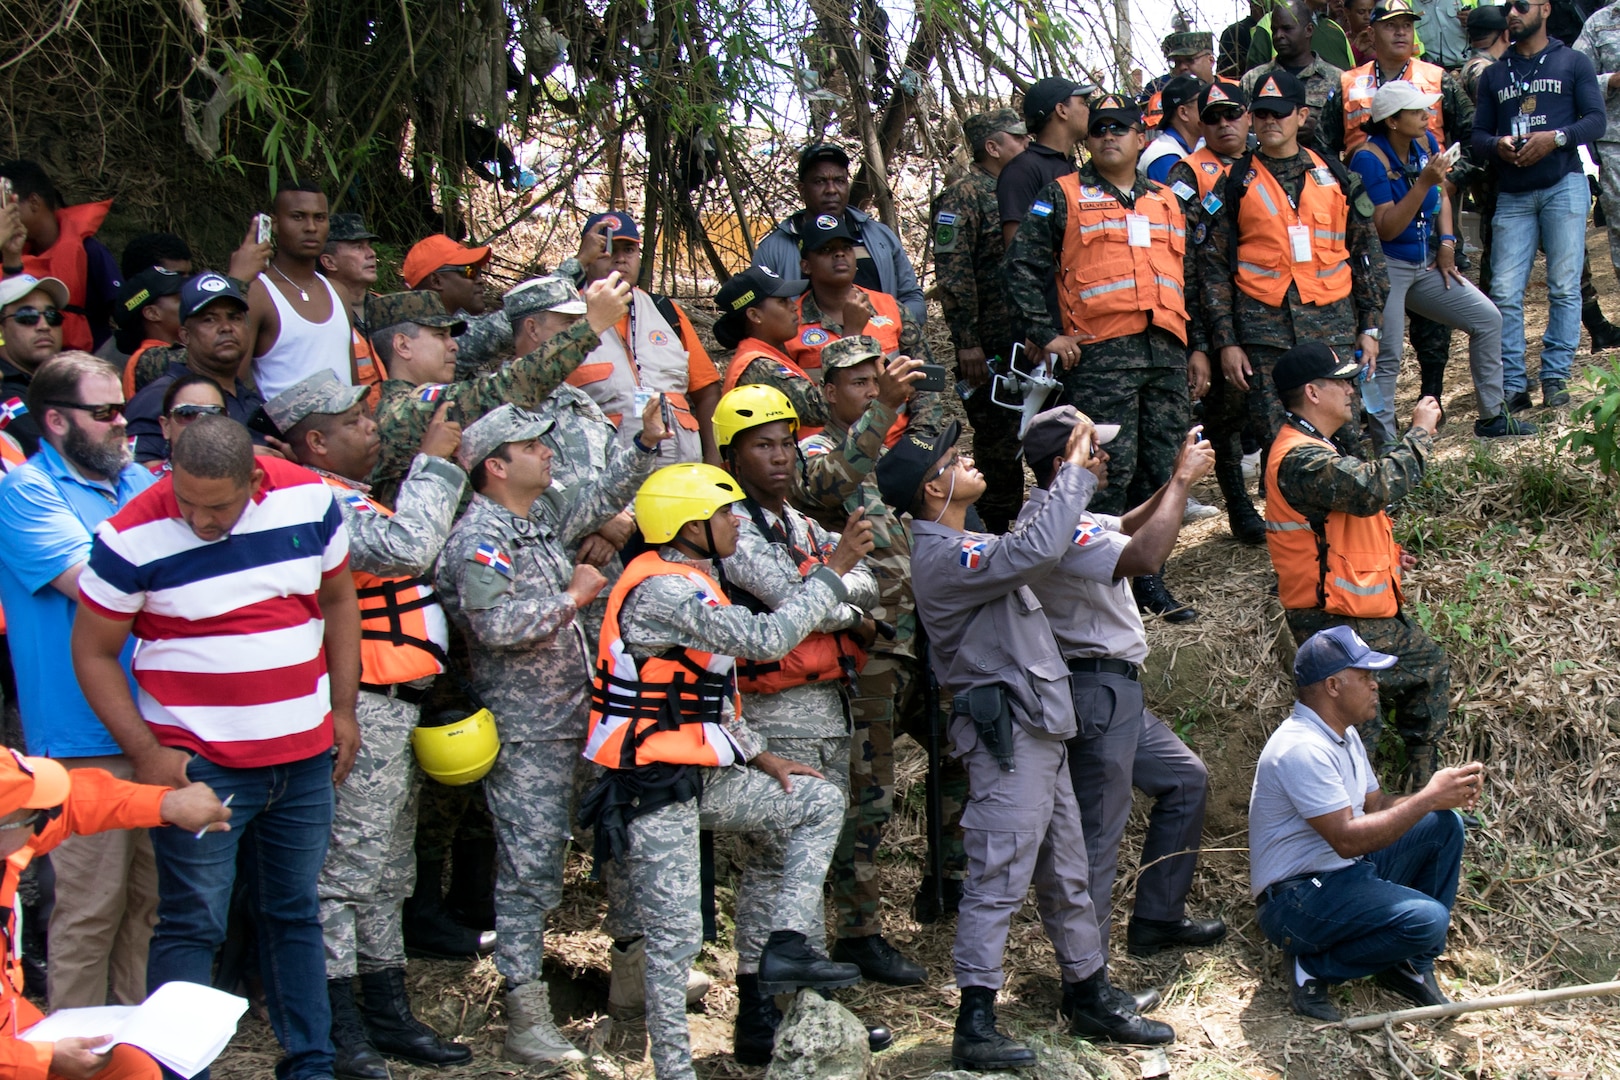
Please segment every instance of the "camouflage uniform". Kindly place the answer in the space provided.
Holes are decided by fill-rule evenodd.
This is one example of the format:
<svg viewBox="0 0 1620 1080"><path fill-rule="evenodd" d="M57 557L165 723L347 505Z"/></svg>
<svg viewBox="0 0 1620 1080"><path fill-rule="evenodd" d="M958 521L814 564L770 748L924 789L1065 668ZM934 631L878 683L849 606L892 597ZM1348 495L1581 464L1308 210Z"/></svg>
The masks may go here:
<svg viewBox="0 0 1620 1080"><path fill-rule="evenodd" d="M1312 117L1316 118L1314 149L1325 155L1341 156L1343 149L1341 91L1343 70L1313 54L1310 63L1299 72L1292 72L1305 87L1307 102ZM1248 70L1241 78L1241 87L1251 102L1256 88L1265 75L1279 68L1278 62L1274 59ZM1335 125L1330 118L1336 114L1341 118Z"/></svg>
<svg viewBox="0 0 1620 1080"><path fill-rule="evenodd" d="M773 693L744 693L741 700L752 729L767 739L772 752L815 767L847 799L849 788L851 725L847 691L841 680L812 682ZM738 603L737 589L758 600L767 610L778 610L802 590L803 575L788 546L762 531L748 511L755 506L751 501L733 507L739 531L736 553L721 561L729 597ZM768 903L780 888L787 836L776 832L747 835L736 913L736 943L739 973L753 973L772 925L770 908L756 909L755 905ZM818 631L837 632L859 627L865 612L878 607L878 586L871 572L861 566L842 576L850 596L813 628ZM769 529L788 529L789 542L808 554L830 555L839 539L788 505L784 522L760 507L759 513ZM812 949L825 953L824 921L808 936Z"/></svg>
<svg viewBox="0 0 1620 1080"><path fill-rule="evenodd" d="M1478 287L1489 296L1491 277L1491 251L1493 239L1493 224L1497 193L1496 172L1493 162L1485 161L1473 175L1467 187L1479 216L1479 224L1481 253L1478 262ZM1469 58L1455 75L1465 96L1471 101L1477 100L1478 82L1484 71L1498 61L1487 50L1473 49Z"/></svg>
<svg viewBox="0 0 1620 1080"><path fill-rule="evenodd" d="M484 373L499 370L503 359L510 355L514 342L513 329L505 312L499 310L467 319L465 331L459 337L455 376L458 381L469 381Z"/></svg>
<svg viewBox="0 0 1620 1080"><path fill-rule="evenodd" d="M1297 287L1291 284L1283 307L1270 307L1238 289L1234 281L1239 184L1250 168L1250 155L1243 156L1228 174L1228 181L1215 188L1224 203L1192 247L1200 263L1200 282L1212 365L1220 365L1220 349L1234 345L1243 348L1254 371L1247 379L1250 388L1247 396L1250 431L1263 446L1269 446L1284 421L1284 413L1272 383L1271 372L1281 354L1298 342L1321 341L1345 353L1353 352L1359 331L1380 328L1388 289L1382 247L1371 221L1373 206L1358 177L1334 161L1327 160L1349 198L1345 235L1353 286L1348 298L1326 305L1305 304L1299 298ZM1308 170L1315 165L1302 150L1288 159L1263 158L1288 198L1297 200Z"/></svg>
<svg viewBox="0 0 1620 1080"><path fill-rule="evenodd" d="M932 361L931 353L924 337L921 324L916 321L906 306L900 305L902 317L899 337L901 354L926 361ZM842 324L831 321L821 312L815 300L813 289L803 293L800 317L802 326L818 325L835 337L847 336Z"/></svg>
<svg viewBox="0 0 1620 1080"><path fill-rule="evenodd" d="M780 391L789 399L803 427L823 427L829 422L830 416L826 401L820 390L818 381L800 375L770 357L759 357L748 364L735 382L736 386L756 384L768 385Z"/></svg>
<svg viewBox="0 0 1620 1080"><path fill-rule="evenodd" d="M1601 84L1609 127L1595 145L1600 169L1599 194L1606 221L1611 260L1620 270L1620 97ZM1594 13L1587 21L1572 47L1588 57L1599 75L1620 70L1620 11L1611 4Z"/></svg>
<svg viewBox="0 0 1620 1080"><path fill-rule="evenodd" d="M1120 424L1122 430L1108 446L1114 480L1091 504L1095 511L1116 515L1145 501L1169 479L1187 425L1189 406L1186 378L1187 348L1202 349L1202 321L1189 303L1188 346L1163 329L1151 325L1142 333L1084 344L1079 362L1059 374L1069 401L1095 421ZM1037 202L1051 206L1050 213L1031 212L1020 224L1005 264L1007 296L1037 342L1047 342L1066 331L1053 325L1045 299L1045 283L1064 256L1062 245L1067 223L1068 197L1056 182L1043 189ZM1129 210L1139 196L1164 187L1137 174L1131 192L1123 192L1106 182L1089 162L1079 170L1079 183L1098 186ZM1188 240L1195 236L1199 220L1188 216ZM1190 245L1185 262L1193 259Z"/></svg>
<svg viewBox="0 0 1620 1080"><path fill-rule="evenodd" d="M988 359L1007 358L1015 341L1002 286L1001 265L1005 251L996 192L997 179L975 163L969 174L941 193L935 211L934 244L937 290L955 350L982 348ZM1018 413L992 404L990 384L978 388L964 401L964 410L974 430L974 460L989 485L976 507L990 531L1004 532L1017 513L1023 496L1023 467L1017 456ZM977 147L994 132L1006 130L1019 119L1010 109L970 118L963 126L969 144Z"/></svg>
<svg viewBox="0 0 1620 1080"><path fill-rule="evenodd" d="M781 877L773 896L738 896L737 938L764 941L770 930L793 930L815 941L824 931L822 887L843 818L845 800L833 784L803 776L794 777L791 792L755 768L731 767L705 770L701 797L634 818L629 825L630 842L622 863L632 901L646 930L646 1021L657 1080L695 1080L686 1017L687 973L701 946L699 829L751 833L765 830L786 835ZM739 606L708 607L687 579L662 575L643 582L627 596L619 617L624 644L643 656L677 646L758 659L781 658L848 598L834 574L817 572L776 612L756 615ZM765 741L726 705L725 726L745 757L752 758L765 749ZM712 563L688 558L672 546L659 549L662 559L691 565L712 577ZM742 925L744 910L769 920L762 933Z"/></svg>
<svg viewBox="0 0 1620 1080"><path fill-rule="evenodd" d="M409 739L420 718L421 706L363 688L356 703L362 742L349 778L337 790L331 840L317 885L329 980L406 966L400 908L415 882L414 840L419 779ZM384 577L427 575L446 540L466 479L460 468L442 459L418 454L400 487L394 516L361 509L350 498L337 499L351 538L352 569ZM342 484L363 492L364 486L345 479Z"/></svg>
<svg viewBox="0 0 1620 1080"><path fill-rule="evenodd" d="M540 978L545 915L560 901L564 855L571 836L570 813L577 764L587 729L591 658L573 601L565 593L575 566L568 547L627 506L658 457L626 444L594 484L563 493L551 512L518 516L492 500L477 494L452 532L439 563L437 587L449 614L470 644L472 688L496 716L502 751L483 783L498 843L495 898L498 926L497 967L512 989ZM469 427L463 438L462 460L471 467L503 443L539 435L538 424L505 429L494 446L480 445L475 433L482 424L501 424L518 410L500 411Z"/></svg>
<svg viewBox="0 0 1620 1080"><path fill-rule="evenodd" d="M824 522L840 524L859 506L873 524L874 551L864 560L878 582L879 602L872 615L896 628L893 640L878 636L852 701L854 728L850 766L851 804L833 863L832 890L839 938L857 938L881 933L881 896L876 860L885 827L892 816L895 790L893 747L897 728L926 747L930 728L946 723L942 704L930 715L927 671L917 655L918 625L910 577L911 536L901 516L883 503L872 472L883 449L883 438L898 414L875 399L861 418L847 431L834 422L801 444L806 464L805 483L797 498ZM967 776L960 759L945 756L941 762L943 861L947 876L961 881L967 874L959 817L967 797Z"/></svg>
<svg viewBox="0 0 1620 1080"><path fill-rule="evenodd" d="M1443 649L1404 611L1386 619L1357 619L1331 614L1319 609L1294 609L1284 612L1297 645L1317 631L1335 625L1351 625L1372 648L1401 657L1395 668L1379 673L1380 717L1360 727L1367 746L1377 748L1385 716L1393 712L1395 725L1415 769L1434 770L1434 747L1446 730L1449 705L1449 663ZM1278 465L1277 487L1290 506L1305 516L1336 511L1361 516L1381 515L1386 507L1403 499L1420 481L1433 448L1432 437L1415 427L1386 456L1367 463L1319 443L1299 446L1289 452Z"/></svg>
<svg viewBox="0 0 1620 1080"><path fill-rule="evenodd" d="M175 344L170 346L149 348L141 354L136 363L134 378L134 385L137 392L156 379L164 375L172 363L186 363L186 346Z"/></svg>

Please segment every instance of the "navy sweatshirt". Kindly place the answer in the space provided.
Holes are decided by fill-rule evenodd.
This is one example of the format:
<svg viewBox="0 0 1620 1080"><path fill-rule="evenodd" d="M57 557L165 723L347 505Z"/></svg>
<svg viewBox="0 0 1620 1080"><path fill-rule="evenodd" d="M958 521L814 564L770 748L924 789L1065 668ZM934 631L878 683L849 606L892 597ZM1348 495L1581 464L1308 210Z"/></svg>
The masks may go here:
<svg viewBox="0 0 1620 1080"><path fill-rule="evenodd" d="M1528 58L1511 49L1480 76L1471 146L1477 159L1494 163L1501 192L1518 193L1548 188L1569 174L1582 171L1578 147L1602 137L1607 125L1604 100L1590 59L1553 38L1542 52ZM1513 134L1512 121L1523 110L1530 116L1529 132L1565 130L1568 140L1565 148L1556 149L1528 168L1515 166L1498 157L1494 147L1499 137Z"/></svg>

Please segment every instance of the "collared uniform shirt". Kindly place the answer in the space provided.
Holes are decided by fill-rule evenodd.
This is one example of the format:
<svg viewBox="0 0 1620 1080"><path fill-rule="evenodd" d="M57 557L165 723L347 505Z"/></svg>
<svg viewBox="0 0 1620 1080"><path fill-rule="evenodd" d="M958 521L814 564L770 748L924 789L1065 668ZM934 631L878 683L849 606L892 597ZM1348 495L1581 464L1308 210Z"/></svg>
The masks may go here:
<svg viewBox="0 0 1620 1080"><path fill-rule="evenodd" d="M1042 605L1065 660L1088 658L1112 658L1140 665L1147 659L1148 647L1142 620L1127 579L1115 577L1115 566L1131 539L1121 531L1120 518L1089 512L1082 515L1070 543L1053 571L1030 583ZM1048 491L1037 487L1031 489L1014 527L1033 519L1048 501Z"/></svg>

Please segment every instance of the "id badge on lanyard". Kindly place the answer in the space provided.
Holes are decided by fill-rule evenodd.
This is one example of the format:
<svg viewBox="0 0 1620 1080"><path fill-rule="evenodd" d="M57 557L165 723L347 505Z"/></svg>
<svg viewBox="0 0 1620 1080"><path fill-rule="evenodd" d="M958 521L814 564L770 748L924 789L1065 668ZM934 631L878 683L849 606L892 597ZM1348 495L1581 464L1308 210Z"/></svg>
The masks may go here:
<svg viewBox="0 0 1620 1080"><path fill-rule="evenodd" d="M1151 244L1151 232L1149 219L1146 215L1135 213L1127 213L1126 217L1128 246L1135 248L1149 248Z"/></svg>
<svg viewBox="0 0 1620 1080"><path fill-rule="evenodd" d="M1307 263L1312 262L1311 229L1305 224L1294 224L1287 227L1292 261L1296 263Z"/></svg>

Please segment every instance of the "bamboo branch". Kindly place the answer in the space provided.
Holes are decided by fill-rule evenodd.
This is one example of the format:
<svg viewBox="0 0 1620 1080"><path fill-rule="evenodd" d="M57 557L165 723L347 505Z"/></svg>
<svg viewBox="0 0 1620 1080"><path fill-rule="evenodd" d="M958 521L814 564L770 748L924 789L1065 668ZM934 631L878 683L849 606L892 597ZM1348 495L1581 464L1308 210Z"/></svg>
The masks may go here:
<svg viewBox="0 0 1620 1080"><path fill-rule="evenodd" d="M1348 1018L1334 1025L1323 1025L1323 1029L1336 1027L1350 1031L1369 1031L1391 1024L1445 1018L1474 1012L1516 1007L1537 1006L1575 999L1620 995L1620 980L1547 990L1542 990L1453 1002L1444 1005L1420 1007Z"/></svg>

